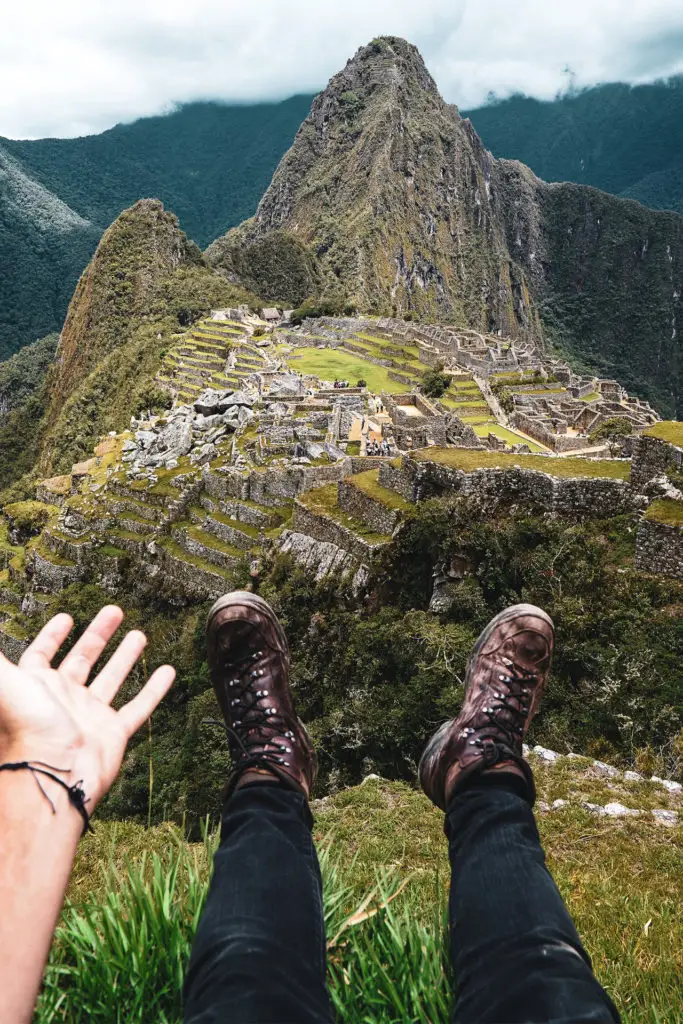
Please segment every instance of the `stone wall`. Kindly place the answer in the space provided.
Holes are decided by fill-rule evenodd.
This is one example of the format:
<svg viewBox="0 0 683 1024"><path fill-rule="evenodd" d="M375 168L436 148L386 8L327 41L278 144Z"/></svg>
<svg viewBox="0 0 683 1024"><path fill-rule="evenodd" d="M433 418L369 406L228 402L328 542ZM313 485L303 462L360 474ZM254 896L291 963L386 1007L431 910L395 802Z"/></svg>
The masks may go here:
<svg viewBox="0 0 683 1024"><path fill-rule="evenodd" d="M70 584L79 580L83 574L83 566L75 565L61 565L44 558L39 552L34 551L32 556L31 569L31 575L36 588L46 593L58 593Z"/></svg>
<svg viewBox="0 0 683 1024"><path fill-rule="evenodd" d="M642 520L637 530L635 563L637 568L644 572L661 574L683 580L683 529L651 520Z"/></svg>
<svg viewBox="0 0 683 1024"><path fill-rule="evenodd" d="M575 437L557 434L549 430L538 420L516 409L510 417L510 424L546 446L557 452L566 452L588 447L590 443L587 437Z"/></svg>
<svg viewBox="0 0 683 1024"><path fill-rule="evenodd" d="M382 462L379 470L378 479L379 484L396 492L408 501L413 501L415 478L414 470L405 467L405 459L403 465L395 465L393 460Z"/></svg>
<svg viewBox="0 0 683 1024"><path fill-rule="evenodd" d="M249 499L260 505L277 506L311 489L341 480L353 472L352 459L348 457L328 466L321 466L281 468L272 468L262 472L254 471L245 473L229 468L222 470L205 470L203 476L204 486L209 497L215 500Z"/></svg>
<svg viewBox="0 0 683 1024"><path fill-rule="evenodd" d="M0 627L0 650L11 662L17 663L29 645L29 641L15 637L10 634L5 632Z"/></svg>
<svg viewBox="0 0 683 1024"><path fill-rule="evenodd" d="M396 489L408 500L418 500L450 493L475 498L482 504L482 511L490 512L513 504L524 507L534 514L551 513L578 519L607 517L627 513L642 508L644 500L626 481L604 478L561 478L536 470L513 468L506 469L488 468L467 472L437 463L404 457L402 470L398 475Z"/></svg>
<svg viewBox="0 0 683 1024"><path fill-rule="evenodd" d="M277 543L281 553L289 554L298 562L314 572L317 582L330 574L336 578L353 573L352 587L358 592L363 587L367 579L368 573L367 567L358 565L357 561L345 550L330 542L317 540L307 534L289 530L284 530Z"/></svg>
<svg viewBox="0 0 683 1024"><path fill-rule="evenodd" d="M351 481L345 480L338 483L338 504L340 508L363 522L367 528L378 534L391 535L396 527L400 517L399 512L389 508L365 493Z"/></svg>
<svg viewBox="0 0 683 1024"><path fill-rule="evenodd" d="M633 450L631 472L631 481L635 487L642 488L649 480L670 470L680 472L683 468L683 451L676 446L658 438L643 436L633 439Z"/></svg>
<svg viewBox="0 0 683 1024"><path fill-rule="evenodd" d="M352 531L324 515L313 512L297 500L294 504L294 511L292 523L292 529L297 532L304 533L317 540L331 543L346 551L360 563L369 565L383 545L377 545L369 544Z"/></svg>

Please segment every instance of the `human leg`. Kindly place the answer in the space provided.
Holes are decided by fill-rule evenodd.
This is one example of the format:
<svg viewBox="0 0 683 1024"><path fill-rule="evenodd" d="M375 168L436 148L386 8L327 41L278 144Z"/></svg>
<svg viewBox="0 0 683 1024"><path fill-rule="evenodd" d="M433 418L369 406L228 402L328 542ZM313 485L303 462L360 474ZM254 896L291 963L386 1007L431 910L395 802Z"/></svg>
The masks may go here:
<svg viewBox="0 0 683 1024"><path fill-rule="evenodd" d="M522 740L539 703L548 676L554 640L552 622L544 612L526 604L510 608L494 618L478 640L467 668L465 700L458 718L444 724L430 740L420 764L420 780L427 795L447 813L446 826L452 870L450 905L451 929L451 954L456 980L455 1024L576 1024L580 1022L619 1022L618 1012L592 973L590 962L547 867L532 812L535 790L532 773L522 754Z"/></svg>
<svg viewBox="0 0 683 1024"><path fill-rule="evenodd" d="M620 1018L612 1002L598 982L567 909L547 867L531 807L518 777L500 772L484 775L452 796L446 820L452 875L449 907L452 962L456 981L454 1024L478 1022L553 1024L577 1024L587 1022L618 1022Z"/></svg>
<svg viewBox="0 0 683 1024"><path fill-rule="evenodd" d="M185 984L185 1024L216 1024L226 1022L267 1022L271 1024L332 1021L325 984L325 942L320 871L310 831L311 817L305 796L281 785L264 782L241 787L227 800L222 823L221 842L215 856L211 888L196 935Z"/></svg>
<svg viewBox="0 0 683 1024"><path fill-rule="evenodd" d="M320 871L312 839L308 797L315 773L315 757L306 732L294 713L288 678L289 658L285 636L270 606L251 593L237 592L216 603L209 616L207 628L208 657L213 683L226 722L235 769L229 782L211 888L197 932L184 989L186 1024L329 1022L332 1018L325 982L325 940Z"/></svg>

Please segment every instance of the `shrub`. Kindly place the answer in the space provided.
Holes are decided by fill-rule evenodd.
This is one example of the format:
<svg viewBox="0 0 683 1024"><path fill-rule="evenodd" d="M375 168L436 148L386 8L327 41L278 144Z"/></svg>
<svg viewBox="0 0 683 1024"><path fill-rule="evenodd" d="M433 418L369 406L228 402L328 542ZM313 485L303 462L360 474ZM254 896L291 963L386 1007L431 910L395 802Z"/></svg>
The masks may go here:
<svg viewBox="0 0 683 1024"><path fill-rule="evenodd" d="M12 503L4 506L3 513L9 520L15 543L23 544L32 536L37 535L47 524L52 514L58 511L56 507L48 506L41 502L33 500L25 500Z"/></svg>
<svg viewBox="0 0 683 1024"><path fill-rule="evenodd" d="M326 316L336 316L340 315L347 316L353 315L356 311L355 305L342 296L331 296L333 297L317 298L309 297L293 313L291 319L292 324L296 325L301 324L305 318L316 318Z"/></svg>
<svg viewBox="0 0 683 1024"><path fill-rule="evenodd" d="M367 382L365 379L361 378L356 382L356 387L361 388L367 387Z"/></svg>

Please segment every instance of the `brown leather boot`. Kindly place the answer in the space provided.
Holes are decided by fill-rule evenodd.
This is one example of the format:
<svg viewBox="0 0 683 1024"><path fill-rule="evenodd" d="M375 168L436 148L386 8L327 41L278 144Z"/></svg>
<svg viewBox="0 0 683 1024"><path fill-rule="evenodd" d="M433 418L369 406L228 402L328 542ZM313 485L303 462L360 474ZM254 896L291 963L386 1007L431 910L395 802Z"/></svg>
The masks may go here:
<svg viewBox="0 0 683 1024"><path fill-rule="evenodd" d="M512 771L527 782L529 801L534 804L535 788L532 773L522 754L523 738L538 707L548 675L554 644L554 627L551 619L543 610L532 605L520 604L509 608L494 617L478 638L469 661L465 678L465 697L459 716L443 724L429 741L419 764L419 779L424 792L436 805L445 811L453 794L469 777L480 772L498 770Z"/></svg>
<svg viewBox="0 0 683 1024"><path fill-rule="evenodd" d="M255 778L261 773L274 775L288 786L309 796L316 775L317 761L309 736L295 713L289 683L290 656L285 634L274 612L265 600L250 592L236 591L217 600L208 614L206 630L208 661L214 689L226 724L234 770L229 780L226 795L230 794L247 773Z"/></svg>

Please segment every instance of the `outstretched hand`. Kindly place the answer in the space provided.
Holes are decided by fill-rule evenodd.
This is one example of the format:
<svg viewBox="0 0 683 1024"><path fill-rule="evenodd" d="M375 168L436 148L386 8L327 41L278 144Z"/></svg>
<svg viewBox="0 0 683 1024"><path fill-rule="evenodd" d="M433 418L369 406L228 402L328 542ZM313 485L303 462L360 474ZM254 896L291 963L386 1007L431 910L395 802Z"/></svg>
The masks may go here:
<svg viewBox="0 0 683 1024"><path fill-rule="evenodd" d="M176 672L170 665L158 668L136 696L116 712L111 703L142 653L147 641L143 633L135 630L127 634L111 657L90 684L86 685L94 665L122 621L124 613L117 606L105 606L97 615L57 669L51 663L73 627L73 621L68 614L59 614L48 622L22 656L17 667L0 653L0 761L42 761L70 772L71 781L82 779L90 814L117 776L129 738L149 717L169 689Z"/></svg>

